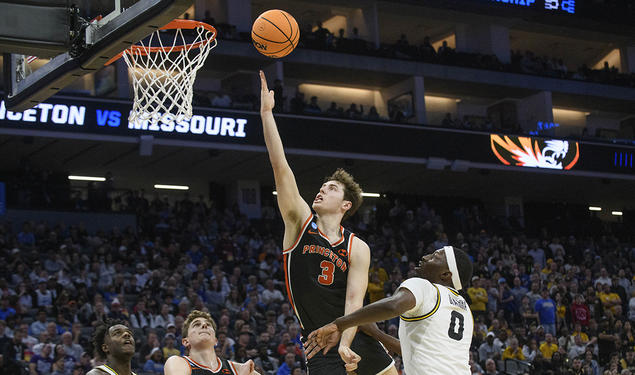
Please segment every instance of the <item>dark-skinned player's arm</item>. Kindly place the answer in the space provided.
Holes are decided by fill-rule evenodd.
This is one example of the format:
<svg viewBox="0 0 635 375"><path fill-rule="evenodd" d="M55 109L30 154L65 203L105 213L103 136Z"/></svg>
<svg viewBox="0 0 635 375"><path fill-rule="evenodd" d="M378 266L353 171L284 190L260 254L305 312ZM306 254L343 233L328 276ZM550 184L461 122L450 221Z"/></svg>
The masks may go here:
<svg viewBox="0 0 635 375"><path fill-rule="evenodd" d="M375 323L372 323L359 326L359 329L366 334L370 336L376 340L382 343L386 349L392 353L396 354L401 355L400 341L396 338L390 335L379 329Z"/></svg>
<svg viewBox="0 0 635 375"><path fill-rule="evenodd" d="M283 146L272 111L275 103L273 90L269 90L264 72L260 71L261 87L261 109L260 111L263 127L264 138L270 161L273 170L277 194L277 200L281 215L285 224L285 231L283 243L285 249L290 248L299 234L304 220L308 218L311 212L310 208L301 196L297 187L295 177L287 161L284 151Z"/></svg>
<svg viewBox="0 0 635 375"><path fill-rule="evenodd" d="M387 320L398 316L412 309L416 306L416 301L415 297L411 291L405 288L399 288L394 295L380 300L366 306L348 315L343 316L328 324L310 333L307 340L306 349L307 358L311 358L321 350L325 353L338 343L342 332L346 329L355 326Z"/></svg>

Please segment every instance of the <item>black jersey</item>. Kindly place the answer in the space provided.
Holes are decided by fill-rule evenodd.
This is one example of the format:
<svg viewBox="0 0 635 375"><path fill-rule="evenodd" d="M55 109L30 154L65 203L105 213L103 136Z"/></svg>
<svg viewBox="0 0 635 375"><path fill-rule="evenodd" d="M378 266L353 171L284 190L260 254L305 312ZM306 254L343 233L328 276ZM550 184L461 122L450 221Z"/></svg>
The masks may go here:
<svg viewBox="0 0 635 375"><path fill-rule="evenodd" d="M315 216L312 213L302 226L301 231L293 245L284 251L284 263L286 287L289 299L302 328L302 332L305 337L314 330L345 314L347 280L350 256L354 234L340 226L340 238L331 242L318 228Z"/></svg>
<svg viewBox="0 0 635 375"><path fill-rule="evenodd" d="M232 375L237 375L236 363L231 362L224 359L217 358L218 363L214 368L210 368L203 365L199 364L186 355L181 357L186 360L191 369L191 375Z"/></svg>

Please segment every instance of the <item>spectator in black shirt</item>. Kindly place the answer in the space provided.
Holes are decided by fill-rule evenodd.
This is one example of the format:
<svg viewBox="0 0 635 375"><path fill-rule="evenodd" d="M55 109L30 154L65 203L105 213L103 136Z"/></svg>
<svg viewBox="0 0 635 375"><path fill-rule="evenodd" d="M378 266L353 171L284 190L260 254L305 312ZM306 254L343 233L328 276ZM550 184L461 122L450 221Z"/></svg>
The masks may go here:
<svg viewBox="0 0 635 375"><path fill-rule="evenodd" d="M338 116L340 113L339 108L338 110L337 104L336 102L332 102L330 106L326 111L325 114L329 116Z"/></svg>
<svg viewBox="0 0 635 375"><path fill-rule="evenodd" d="M375 106L371 106L369 110L369 112L366 117L366 119L373 121L379 120L380 118L380 117Z"/></svg>
<svg viewBox="0 0 635 375"><path fill-rule="evenodd" d="M304 100L304 94L298 90L295 94L294 98L291 99L290 104L290 111L291 113L300 114L303 112L306 105L306 103Z"/></svg>
<svg viewBox="0 0 635 375"><path fill-rule="evenodd" d="M317 100L317 96L312 96L310 100L310 101L309 105L305 107L304 112L314 114L320 114L321 110L318 104Z"/></svg>
<svg viewBox="0 0 635 375"><path fill-rule="evenodd" d="M317 24L317 29L314 33L316 38L317 43L317 48L321 48L321 49L330 47L331 41L332 43L332 35L329 30L323 27L322 22L318 21Z"/></svg>
<svg viewBox="0 0 635 375"><path fill-rule="evenodd" d="M613 334L611 329L609 329L609 320L605 318L599 323L598 346L599 356L598 354L599 363L608 363L610 356L617 349L616 343L619 339L619 335Z"/></svg>
<svg viewBox="0 0 635 375"><path fill-rule="evenodd" d="M9 358L16 361L24 361L24 353L27 347L22 343L22 339L27 335L22 329L17 329L14 331L14 335L13 339L0 341L0 354L4 355L5 358Z"/></svg>
<svg viewBox="0 0 635 375"><path fill-rule="evenodd" d="M282 82L279 78L274 81L274 88L273 86L275 103L273 111L277 112L283 112L284 110L284 103L286 98L284 96L283 92L284 88L283 87Z"/></svg>
<svg viewBox="0 0 635 375"><path fill-rule="evenodd" d="M447 61L452 53L452 49L448 46L447 41L443 41L441 46L439 47L438 52L438 56L441 62L442 63L447 62Z"/></svg>
<svg viewBox="0 0 635 375"><path fill-rule="evenodd" d="M260 367L267 373L262 375L271 375L275 374L278 368L279 361L275 358L270 356L267 346L264 344L258 345L258 356L254 360L255 365Z"/></svg>
<svg viewBox="0 0 635 375"><path fill-rule="evenodd" d="M420 46L420 51L419 51L424 62L432 62L436 59L437 55L437 54L434 48L430 42L430 37L425 35L423 43Z"/></svg>
<svg viewBox="0 0 635 375"><path fill-rule="evenodd" d="M351 103L350 107L346 110L345 115L347 117L355 119L361 118L363 114L363 106L360 105L360 108L358 109L356 104L355 103Z"/></svg>

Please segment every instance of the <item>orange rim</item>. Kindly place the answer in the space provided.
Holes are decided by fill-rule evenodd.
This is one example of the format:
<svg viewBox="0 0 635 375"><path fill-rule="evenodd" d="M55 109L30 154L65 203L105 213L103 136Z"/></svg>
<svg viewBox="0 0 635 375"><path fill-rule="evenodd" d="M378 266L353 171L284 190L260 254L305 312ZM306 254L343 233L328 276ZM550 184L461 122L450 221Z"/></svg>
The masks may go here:
<svg viewBox="0 0 635 375"><path fill-rule="evenodd" d="M200 47L201 45L210 43L215 40L217 33L214 27L206 23L193 20L175 19L158 30L181 29L186 29L190 30L202 27L211 33L211 37L201 42L187 44L175 46L161 47L143 47L135 44L116 55L103 65L107 66L111 64L115 61L122 57L124 53L139 55L146 55L148 54L162 51L167 52L178 52L187 49L195 49Z"/></svg>

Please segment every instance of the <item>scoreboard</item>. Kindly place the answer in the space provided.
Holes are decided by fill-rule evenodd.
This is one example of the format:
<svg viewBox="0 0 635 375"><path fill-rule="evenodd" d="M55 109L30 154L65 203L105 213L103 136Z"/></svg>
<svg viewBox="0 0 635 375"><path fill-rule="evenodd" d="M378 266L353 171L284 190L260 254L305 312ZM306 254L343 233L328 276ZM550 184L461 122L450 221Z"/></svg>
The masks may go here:
<svg viewBox="0 0 635 375"><path fill-rule="evenodd" d="M571 14L575 14L576 10L576 0L476 0L482 2L486 1L498 6L523 7L535 10L554 12L565 12Z"/></svg>

